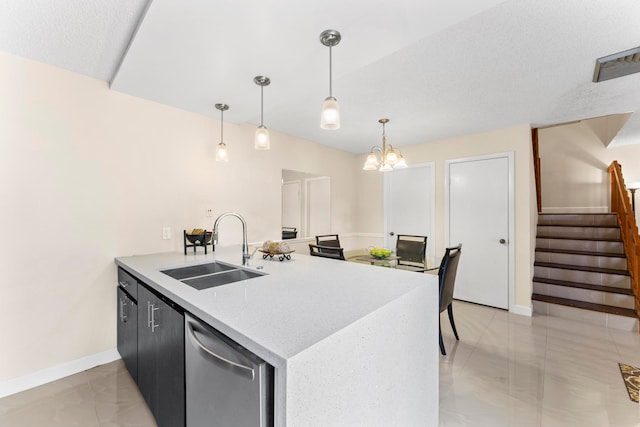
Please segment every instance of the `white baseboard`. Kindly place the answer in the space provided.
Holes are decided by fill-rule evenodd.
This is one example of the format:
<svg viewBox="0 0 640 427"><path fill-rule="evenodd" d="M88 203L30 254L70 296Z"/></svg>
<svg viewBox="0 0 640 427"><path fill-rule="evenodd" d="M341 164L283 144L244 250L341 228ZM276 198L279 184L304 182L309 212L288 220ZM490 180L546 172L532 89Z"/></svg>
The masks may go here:
<svg viewBox="0 0 640 427"><path fill-rule="evenodd" d="M609 206L599 206L597 207L542 207L542 213L550 214L557 213L610 213Z"/></svg>
<svg viewBox="0 0 640 427"><path fill-rule="evenodd" d="M98 366L104 364L120 359L121 357L116 348L88 356L45 369L13 379L2 382L0 382L0 398L4 397L42 385Z"/></svg>
<svg viewBox="0 0 640 427"><path fill-rule="evenodd" d="M509 311L512 313L529 317L532 317L533 311L533 307L531 303L529 306L515 305L511 307L510 307Z"/></svg>

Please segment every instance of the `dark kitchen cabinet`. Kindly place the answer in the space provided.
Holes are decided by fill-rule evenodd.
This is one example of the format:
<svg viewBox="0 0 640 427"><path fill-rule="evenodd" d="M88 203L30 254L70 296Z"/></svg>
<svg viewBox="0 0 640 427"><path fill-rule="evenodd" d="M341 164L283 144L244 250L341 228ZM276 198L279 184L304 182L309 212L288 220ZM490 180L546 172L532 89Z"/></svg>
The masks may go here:
<svg viewBox="0 0 640 427"><path fill-rule="evenodd" d="M184 313L170 301L155 294L142 285L138 283L138 341L137 345L138 365L138 385L141 392L155 417L159 427L183 427L185 423L184 323Z"/></svg>
<svg viewBox="0 0 640 427"><path fill-rule="evenodd" d="M137 305L135 301L119 286L117 291L118 305L117 343L117 348L131 376L137 382L138 349L137 334L138 334Z"/></svg>
<svg viewBox="0 0 640 427"><path fill-rule="evenodd" d="M118 268L118 283L119 287L123 289L134 301L137 301L137 293L138 283L136 279L130 274L122 268Z"/></svg>

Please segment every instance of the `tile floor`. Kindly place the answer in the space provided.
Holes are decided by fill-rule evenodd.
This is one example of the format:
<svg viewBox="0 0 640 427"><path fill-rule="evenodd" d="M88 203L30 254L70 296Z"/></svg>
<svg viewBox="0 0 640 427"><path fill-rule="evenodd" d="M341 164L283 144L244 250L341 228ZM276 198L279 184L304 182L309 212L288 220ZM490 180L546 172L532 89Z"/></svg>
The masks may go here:
<svg viewBox="0 0 640 427"><path fill-rule="evenodd" d="M0 427L7 427L136 427L156 427L155 421L136 385L126 370L122 361L118 360L62 379L45 385L0 399Z"/></svg>
<svg viewBox="0 0 640 427"><path fill-rule="evenodd" d="M594 426L605 427L640 426L640 405L630 401L620 375L618 361L640 367L640 334L598 327L564 319L539 315L529 318L477 305L454 302L454 312L461 341L455 342L445 313L442 318L447 355L440 358L440 425L445 427L464 426L499 427L503 426L582 427ZM120 360L22 393L0 399L0 427L72 427L155 427L153 418Z"/></svg>

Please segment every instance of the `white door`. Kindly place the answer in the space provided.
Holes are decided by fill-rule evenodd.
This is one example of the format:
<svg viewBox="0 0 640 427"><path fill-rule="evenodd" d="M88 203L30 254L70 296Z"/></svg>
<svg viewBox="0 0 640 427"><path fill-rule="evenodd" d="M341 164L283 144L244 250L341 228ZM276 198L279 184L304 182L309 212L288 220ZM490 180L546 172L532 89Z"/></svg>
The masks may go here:
<svg viewBox="0 0 640 427"><path fill-rule="evenodd" d="M300 181L292 181L290 182L284 182L282 186L282 227L296 227L300 236L301 228L301 185Z"/></svg>
<svg viewBox="0 0 640 427"><path fill-rule="evenodd" d="M418 235L427 236L427 248L426 253L428 257L433 257L435 253L434 218L434 198L435 180L433 163L428 163L407 168L385 172L385 247L390 248L395 248L398 234Z"/></svg>
<svg viewBox="0 0 640 427"><path fill-rule="evenodd" d="M454 246L462 242L462 252L455 283L454 298L462 300L505 309L509 308L512 286L510 277L511 257L509 243L512 232L512 218L513 205L510 192L512 177L513 154L508 154L489 157L448 161L448 246Z"/></svg>
<svg viewBox="0 0 640 427"><path fill-rule="evenodd" d="M321 235L331 233L331 228L330 179L329 177L320 177L305 180L306 184L307 206L307 232L306 236L310 236Z"/></svg>

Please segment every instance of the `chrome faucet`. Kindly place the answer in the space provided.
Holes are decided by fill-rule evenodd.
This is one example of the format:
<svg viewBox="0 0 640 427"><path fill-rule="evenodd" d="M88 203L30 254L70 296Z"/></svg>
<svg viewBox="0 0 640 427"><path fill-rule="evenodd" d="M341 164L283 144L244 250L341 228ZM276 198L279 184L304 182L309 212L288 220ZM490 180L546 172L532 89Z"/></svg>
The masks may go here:
<svg viewBox="0 0 640 427"><path fill-rule="evenodd" d="M244 266L248 265L248 260L250 259L250 255L248 254L247 233L247 228L245 219L237 213L233 212L227 212L222 214L216 219L214 223L212 237L213 249L215 252L215 246L218 242L218 227L219 223L224 217L231 216L238 218L241 221L243 230L242 257L242 265Z"/></svg>

